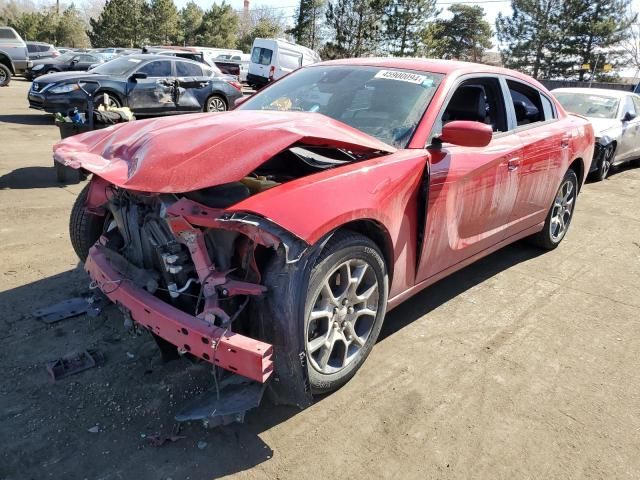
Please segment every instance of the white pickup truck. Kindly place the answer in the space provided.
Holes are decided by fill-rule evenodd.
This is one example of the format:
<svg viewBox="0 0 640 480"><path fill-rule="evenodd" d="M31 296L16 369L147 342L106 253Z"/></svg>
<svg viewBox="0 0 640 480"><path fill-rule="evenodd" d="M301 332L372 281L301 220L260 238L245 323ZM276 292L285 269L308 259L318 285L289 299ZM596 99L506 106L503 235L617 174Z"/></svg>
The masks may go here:
<svg viewBox="0 0 640 480"><path fill-rule="evenodd" d="M29 58L27 47L25 43L18 33L12 28L4 26L0 26L0 87L4 86L9 84L12 75L22 74L31 67L31 62Z"/></svg>

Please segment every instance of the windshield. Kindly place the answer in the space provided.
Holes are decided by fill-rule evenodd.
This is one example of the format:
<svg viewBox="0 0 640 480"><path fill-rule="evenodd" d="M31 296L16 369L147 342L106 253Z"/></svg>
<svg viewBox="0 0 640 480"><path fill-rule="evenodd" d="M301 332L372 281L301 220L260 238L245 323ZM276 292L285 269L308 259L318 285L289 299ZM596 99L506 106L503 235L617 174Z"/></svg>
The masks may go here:
<svg viewBox="0 0 640 480"><path fill-rule="evenodd" d="M126 57L120 57L105 63L91 70L92 73L107 75L123 76L129 73L137 67L142 61L142 60L138 58L125 56Z"/></svg>
<svg viewBox="0 0 640 480"><path fill-rule="evenodd" d="M271 110L317 112L349 125L382 141L398 148L405 148L442 79L444 75L431 73L360 66L336 66L332 67L310 67L296 71L255 95L237 108L241 110Z"/></svg>
<svg viewBox="0 0 640 480"><path fill-rule="evenodd" d="M615 119L617 116L619 102L618 98L601 95L567 92L558 92L553 94L563 107L567 111L588 117L607 119Z"/></svg>

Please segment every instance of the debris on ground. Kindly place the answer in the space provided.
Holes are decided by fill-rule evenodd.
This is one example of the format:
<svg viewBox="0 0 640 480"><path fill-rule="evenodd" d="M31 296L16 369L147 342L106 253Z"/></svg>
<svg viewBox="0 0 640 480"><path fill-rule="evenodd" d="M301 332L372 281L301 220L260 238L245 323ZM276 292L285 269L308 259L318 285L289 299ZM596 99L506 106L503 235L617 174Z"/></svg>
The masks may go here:
<svg viewBox="0 0 640 480"><path fill-rule="evenodd" d="M94 367L102 364L104 359L101 353L95 350L83 350L85 351L71 353L59 359L47 363L46 368L52 379L55 381Z"/></svg>
<svg viewBox="0 0 640 480"><path fill-rule="evenodd" d="M100 296L92 296L88 297L75 297L53 305L34 311L33 315L38 318L43 322L47 324L52 324L67 318L78 316L83 314L87 314L94 317L100 314L104 301L104 297Z"/></svg>
<svg viewBox="0 0 640 480"><path fill-rule="evenodd" d="M153 447L159 447L163 445L168 442L175 442L181 439L188 438L183 435L165 434L157 433L155 434L148 435L145 437Z"/></svg>
<svg viewBox="0 0 640 480"><path fill-rule="evenodd" d="M88 432L93 433L99 433L99 426L97 425L94 426L88 429Z"/></svg>
<svg viewBox="0 0 640 480"><path fill-rule="evenodd" d="M209 444L205 441L199 441L197 445L198 449L204 449Z"/></svg>

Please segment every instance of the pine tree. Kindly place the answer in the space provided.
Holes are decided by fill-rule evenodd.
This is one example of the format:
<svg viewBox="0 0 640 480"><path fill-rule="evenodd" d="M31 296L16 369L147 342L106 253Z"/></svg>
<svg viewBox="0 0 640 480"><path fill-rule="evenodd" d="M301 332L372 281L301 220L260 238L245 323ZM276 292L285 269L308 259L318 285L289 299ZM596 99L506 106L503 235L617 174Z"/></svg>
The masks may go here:
<svg viewBox="0 0 640 480"><path fill-rule="evenodd" d="M388 5L385 21L387 49L389 53L395 56L405 56L416 55L421 47L421 34L427 27L431 19L436 13L435 0L391 0Z"/></svg>
<svg viewBox="0 0 640 480"><path fill-rule="evenodd" d="M194 1L189 1L180 12L180 28L183 45L193 45L197 43L197 31L201 28L204 12Z"/></svg>
<svg viewBox="0 0 640 480"><path fill-rule="evenodd" d="M322 58L337 58L367 56L382 51L381 45L384 35L383 23L385 11L388 5L387 0L335 0L329 1L326 13L327 27L331 34L333 39L324 46L321 54Z"/></svg>
<svg viewBox="0 0 640 480"><path fill-rule="evenodd" d="M88 33L92 46L97 47L139 47L148 43L148 29L149 5L143 0L107 0L103 10L98 18L90 20L91 29Z"/></svg>
<svg viewBox="0 0 640 480"><path fill-rule="evenodd" d="M484 18L484 8L474 5L455 4L450 6L449 10L452 15L451 19L438 19L427 27L424 36L426 54L432 57L477 62L481 61L485 50L492 47L491 39L493 34L490 24Z"/></svg>
<svg viewBox="0 0 640 480"><path fill-rule="evenodd" d="M504 45L501 49L502 60L506 67L524 71L537 78L543 75L550 76L557 68L557 64L560 60L559 53L562 35L560 24L560 19L562 15L562 0L511 0L512 13L509 17L499 14L496 23L496 31L499 44Z"/></svg>
<svg viewBox="0 0 640 480"><path fill-rule="evenodd" d="M210 9L204 14L201 26L198 32L198 42L205 46L220 48L235 48L237 43L237 36L239 20L238 16L231 6L223 1L220 5L214 3Z"/></svg>
<svg viewBox="0 0 640 480"><path fill-rule="evenodd" d="M57 45L73 47L86 47L90 46L88 37L86 33L86 25L79 11L73 3L65 9L59 19L56 30Z"/></svg>
<svg viewBox="0 0 640 480"><path fill-rule="evenodd" d="M320 23L322 19L322 12L324 5L323 0L300 0L296 16L296 22L293 28L286 32L291 34L297 43L308 47L315 50L318 46L320 41Z"/></svg>
<svg viewBox="0 0 640 480"><path fill-rule="evenodd" d="M630 26L636 21L637 15L628 16L623 14L628 11L632 0L593 0L589 2L582 0L564 0L561 21L561 29L564 35L564 39L561 52L566 61L566 73L570 74L578 70L579 79L583 80L587 70L580 68L581 65L590 65L590 71L599 66L596 73L601 72L603 67L614 55L608 50L621 42L628 36Z"/></svg>
<svg viewBox="0 0 640 480"><path fill-rule="evenodd" d="M178 27L179 18L177 8L172 0L151 0L150 7L150 43L155 44L161 44L168 45L177 43Z"/></svg>

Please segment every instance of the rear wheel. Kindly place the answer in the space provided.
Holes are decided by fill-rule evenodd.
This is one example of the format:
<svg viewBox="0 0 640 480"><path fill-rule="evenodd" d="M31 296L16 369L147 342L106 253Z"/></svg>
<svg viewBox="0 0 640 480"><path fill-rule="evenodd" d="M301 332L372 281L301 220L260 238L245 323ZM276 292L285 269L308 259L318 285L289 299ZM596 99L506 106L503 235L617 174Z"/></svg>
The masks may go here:
<svg viewBox="0 0 640 480"><path fill-rule="evenodd" d="M70 218L69 229L71 242L75 252L82 262L85 262L90 248L98 240L104 229L106 218L102 216L94 215L86 211L85 206L90 184L87 184L78 196L73 206Z"/></svg>
<svg viewBox="0 0 640 480"><path fill-rule="evenodd" d="M227 110L227 105L225 101L221 96L217 95L213 95L208 98L204 109L208 112L222 112Z"/></svg>
<svg viewBox="0 0 640 480"><path fill-rule="evenodd" d="M385 263L377 246L367 237L351 232L337 232L329 242L311 272L305 308L304 342L308 361L308 372L312 392L316 394L330 392L345 384L356 372L364 362L376 341L385 315L388 290L388 280Z"/></svg>
<svg viewBox="0 0 640 480"><path fill-rule="evenodd" d="M546 219L543 230L532 237L533 242L542 248L551 250L558 246L566 234L570 225L575 207L578 190L578 180L575 172L570 169L565 175L555 197Z"/></svg>
<svg viewBox="0 0 640 480"><path fill-rule="evenodd" d="M6 86L10 83L11 77L11 72L9 68L3 64L0 64L0 87Z"/></svg>

